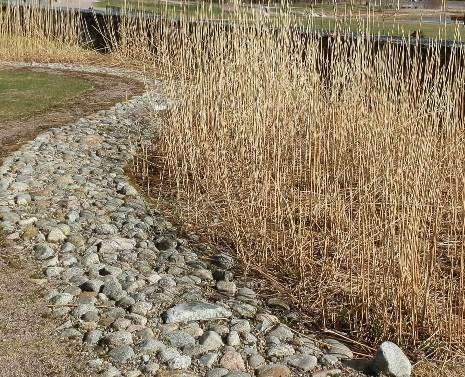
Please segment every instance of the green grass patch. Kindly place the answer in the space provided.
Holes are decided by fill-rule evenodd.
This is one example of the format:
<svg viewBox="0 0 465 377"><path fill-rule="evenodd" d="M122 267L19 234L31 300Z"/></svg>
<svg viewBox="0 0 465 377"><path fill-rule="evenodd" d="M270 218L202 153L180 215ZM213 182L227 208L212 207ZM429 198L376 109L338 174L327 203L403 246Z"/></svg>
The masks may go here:
<svg viewBox="0 0 465 377"><path fill-rule="evenodd" d="M92 88L93 87L91 82L82 78L69 76L51 74L39 72L19 71L5 70L7 71L0 71L0 121L19 119L26 117L38 112L42 112L53 107L58 106Z"/></svg>

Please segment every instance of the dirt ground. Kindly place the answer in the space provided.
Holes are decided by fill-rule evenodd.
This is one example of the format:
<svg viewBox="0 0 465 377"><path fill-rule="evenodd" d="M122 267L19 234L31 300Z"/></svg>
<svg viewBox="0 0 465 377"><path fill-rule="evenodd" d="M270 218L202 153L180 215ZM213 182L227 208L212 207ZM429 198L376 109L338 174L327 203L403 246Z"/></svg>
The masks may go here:
<svg viewBox="0 0 465 377"><path fill-rule="evenodd" d="M80 344L74 344L57 337L53 331L62 324L59 320L51 318L42 295L45 290L47 282L41 279L41 274L32 260L17 249L13 241L8 240L0 234L0 376L5 377L76 377L92 375L79 353ZM0 123L0 161L24 143L46 129L72 122L85 115L109 107L113 104L133 95L142 93L143 89L141 84L117 78L89 74L55 73L59 75L78 75L92 81L94 88L80 96L43 113L35 114L25 119Z"/></svg>

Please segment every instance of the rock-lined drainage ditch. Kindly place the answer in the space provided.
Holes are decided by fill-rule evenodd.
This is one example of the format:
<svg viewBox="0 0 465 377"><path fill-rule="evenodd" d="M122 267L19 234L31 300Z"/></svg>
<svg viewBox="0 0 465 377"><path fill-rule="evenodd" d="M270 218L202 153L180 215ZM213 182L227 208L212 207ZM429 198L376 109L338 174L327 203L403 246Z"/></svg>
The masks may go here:
<svg viewBox="0 0 465 377"><path fill-rule="evenodd" d="M44 296L44 305L48 305L52 315L63 323L56 329L57 336L82 340L88 347L88 365L100 376L137 376L141 375L231 377L284 377L293 375L334 376L352 376L358 373L343 366L341 361L354 358L354 353L337 339L318 339L311 336L302 336L286 327L253 289L253 284L234 279L234 258L209 250L210 258L200 250L196 236L179 237L175 228L158 213L151 210L124 174L124 168L141 139L150 141L154 130L147 126L140 127L139 120L149 108L163 110L165 105L157 89L81 119L75 123L45 132L6 159L0 169L0 223L7 237L36 259L49 283ZM385 342L370 365L372 372L384 371L396 376L409 376L411 371L410 363L400 349L392 343ZM42 67L92 73L103 73L143 81L140 74L118 69L51 64L4 63L16 67Z"/></svg>

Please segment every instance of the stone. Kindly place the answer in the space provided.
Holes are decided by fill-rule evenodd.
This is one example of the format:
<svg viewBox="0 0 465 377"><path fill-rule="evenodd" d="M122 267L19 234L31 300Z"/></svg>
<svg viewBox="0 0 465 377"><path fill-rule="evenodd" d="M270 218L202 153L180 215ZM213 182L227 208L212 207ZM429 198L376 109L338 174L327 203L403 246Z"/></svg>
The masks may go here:
<svg viewBox="0 0 465 377"><path fill-rule="evenodd" d="M267 355L270 357L283 357L293 355L295 352L294 348L290 345L286 344L281 344L279 345L275 345L269 348Z"/></svg>
<svg viewBox="0 0 465 377"><path fill-rule="evenodd" d="M180 353L176 348L172 347L167 347L162 349L161 349L158 354L158 358L163 362L166 363L178 357L180 357Z"/></svg>
<svg viewBox="0 0 465 377"><path fill-rule="evenodd" d="M105 284L104 283L102 280L96 279L89 279L80 285L80 287L83 291L90 292L96 292L96 293L100 292L101 287Z"/></svg>
<svg viewBox="0 0 465 377"><path fill-rule="evenodd" d="M114 364L119 365L127 363L130 359L132 359L135 355L134 351L132 347L128 345L122 345L124 346L117 347L111 350L108 354L108 356Z"/></svg>
<svg viewBox="0 0 465 377"><path fill-rule="evenodd" d="M108 345L111 347L116 347L124 345L129 345L133 343L133 341L132 334L128 332L123 330L120 330L115 332L107 334L104 338L103 341Z"/></svg>
<svg viewBox="0 0 465 377"><path fill-rule="evenodd" d="M288 341L292 340L294 336L292 331L286 326L282 325L280 325L275 329L273 330L268 333L268 336L272 336L275 337L281 341Z"/></svg>
<svg viewBox="0 0 465 377"><path fill-rule="evenodd" d="M371 362L369 369L375 373L382 373L388 376L397 377L409 377L412 371L412 367L410 361L400 348L394 343L385 340L380 346Z"/></svg>
<svg viewBox="0 0 465 377"><path fill-rule="evenodd" d="M199 363L200 365L206 367L206 368L210 368L215 364L219 357L219 354L217 353L208 353L199 358Z"/></svg>
<svg viewBox="0 0 465 377"><path fill-rule="evenodd" d="M257 369L264 365L265 364L265 360L263 356L262 356L258 353L254 353L250 355L248 361L249 366L253 369Z"/></svg>
<svg viewBox="0 0 465 377"><path fill-rule="evenodd" d="M225 376L229 372L227 369L223 368L215 368L210 370L206 373L206 377L221 377Z"/></svg>
<svg viewBox="0 0 465 377"><path fill-rule="evenodd" d="M62 293L58 294L51 299L50 302L53 305L66 305L72 302L74 297L72 294L66 293Z"/></svg>
<svg viewBox="0 0 465 377"><path fill-rule="evenodd" d="M142 301L138 301L140 302L137 302L131 306L131 313L138 314L144 316L146 316L148 312L152 309L153 305L151 303Z"/></svg>
<svg viewBox="0 0 465 377"><path fill-rule="evenodd" d="M291 374L290 370L289 370L286 366L282 365L277 364L279 365L268 365L261 368L258 371L257 377L289 377Z"/></svg>
<svg viewBox="0 0 465 377"><path fill-rule="evenodd" d="M223 253L221 254L214 255L210 257L210 261L216 266L222 269L227 270L233 269L234 265L234 259L230 256L226 254Z"/></svg>
<svg viewBox="0 0 465 377"><path fill-rule="evenodd" d="M154 339L147 339L138 344L138 348L139 352L144 354L153 355L155 354L166 347L165 344L158 340Z"/></svg>
<svg viewBox="0 0 465 377"><path fill-rule="evenodd" d="M63 232L59 227L56 227L51 229L47 237L47 241L54 243L58 243L63 241L66 239L66 235Z"/></svg>
<svg viewBox="0 0 465 377"><path fill-rule="evenodd" d="M219 349L223 344L222 337L221 339L220 335L213 331L207 331L199 338L199 342L207 351L215 350Z"/></svg>
<svg viewBox="0 0 465 377"><path fill-rule="evenodd" d="M336 355L328 354L324 354L319 358L319 362L323 365L327 366L331 366L335 365L339 363L339 359Z"/></svg>
<svg viewBox="0 0 465 377"><path fill-rule="evenodd" d="M193 303L186 303L177 305L167 310L162 316L165 323L169 323L186 322L202 320L209 320L217 318L222 318L229 317L233 314L229 310L222 306L214 304L198 302Z"/></svg>
<svg viewBox="0 0 465 377"><path fill-rule="evenodd" d="M238 332L240 334L246 334L250 332L251 328L250 324L248 320L238 319L235 319L231 320L231 325L230 330Z"/></svg>
<svg viewBox="0 0 465 377"><path fill-rule="evenodd" d="M324 339L323 342L328 346L329 346L327 353L331 355L333 355L339 358L340 359L351 359L353 358L353 354L351 350L344 344L334 339Z"/></svg>
<svg viewBox="0 0 465 377"><path fill-rule="evenodd" d="M168 368L171 369L184 369L188 368L191 364L191 357L189 356L184 355L180 355L168 361Z"/></svg>
<svg viewBox="0 0 465 377"><path fill-rule="evenodd" d="M238 302L232 302L230 307L242 317L247 318L252 318L255 316L257 309L255 306L246 303Z"/></svg>
<svg viewBox="0 0 465 377"><path fill-rule="evenodd" d="M181 348L188 345L195 345L195 338L191 335L183 331L179 330L171 332L165 334L166 339L167 339L171 346L179 348Z"/></svg>
<svg viewBox="0 0 465 377"><path fill-rule="evenodd" d="M312 377L337 377L341 375L342 373L343 372L339 369L335 368L334 369L324 370L312 373Z"/></svg>
<svg viewBox="0 0 465 377"><path fill-rule="evenodd" d="M86 343L94 345L98 343L102 335L102 331L100 330L94 330L87 332L84 336L83 341Z"/></svg>
<svg viewBox="0 0 465 377"><path fill-rule="evenodd" d="M106 295L109 298L113 300L117 301L124 297L125 295L121 285L117 280L113 279L109 279L109 280L105 282L103 288L102 293Z"/></svg>
<svg viewBox="0 0 465 377"><path fill-rule="evenodd" d="M216 285L217 289L221 292L226 293L224 294L234 295L236 292L236 284L233 282L222 281L218 281Z"/></svg>
<svg viewBox="0 0 465 377"><path fill-rule="evenodd" d="M230 371L245 371L245 365L244 361L242 357L238 352L234 351L226 351L219 361L219 365L224 368L229 370Z"/></svg>
<svg viewBox="0 0 465 377"><path fill-rule="evenodd" d="M288 364L296 368L305 372L311 371L312 370L317 366L318 362L317 358L315 356L309 355L301 355L297 356L293 356L291 357L287 360Z"/></svg>
<svg viewBox="0 0 465 377"><path fill-rule="evenodd" d="M270 307L272 307L285 310L288 311L290 310L290 307L288 303L283 300L279 298L270 298L267 302Z"/></svg>
<svg viewBox="0 0 465 377"><path fill-rule="evenodd" d="M39 244L34 247L34 256L36 259L43 260L48 259L54 256L55 254L54 250L48 245L46 244Z"/></svg>
<svg viewBox="0 0 465 377"><path fill-rule="evenodd" d="M156 373L160 368L159 364L155 362L151 362L145 365L144 365L142 369L145 374L151 375L155 375Z"/></svg>
<svg viewBox="0 0 465 377"><path fill-rule="evenodd" d="M237 331L230 331L230 332L227 338L227 344L234 347L240 345L241 343L240 337Z"/></svg>

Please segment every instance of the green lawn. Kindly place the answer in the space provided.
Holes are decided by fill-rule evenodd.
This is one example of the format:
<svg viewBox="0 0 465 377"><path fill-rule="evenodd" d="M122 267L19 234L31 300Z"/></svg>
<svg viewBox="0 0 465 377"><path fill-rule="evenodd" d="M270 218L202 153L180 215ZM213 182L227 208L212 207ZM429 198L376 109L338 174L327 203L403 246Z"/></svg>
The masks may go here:
<svg viewBox="0 0 465 377"><path fill-rule="evenodd" d="M92 83L87 80L77 77L26 71L22 71L0 70L0 121L19 119L26 117L38 112L42 112L52 107L62 104L68 100L92 88Z"/></svg>

